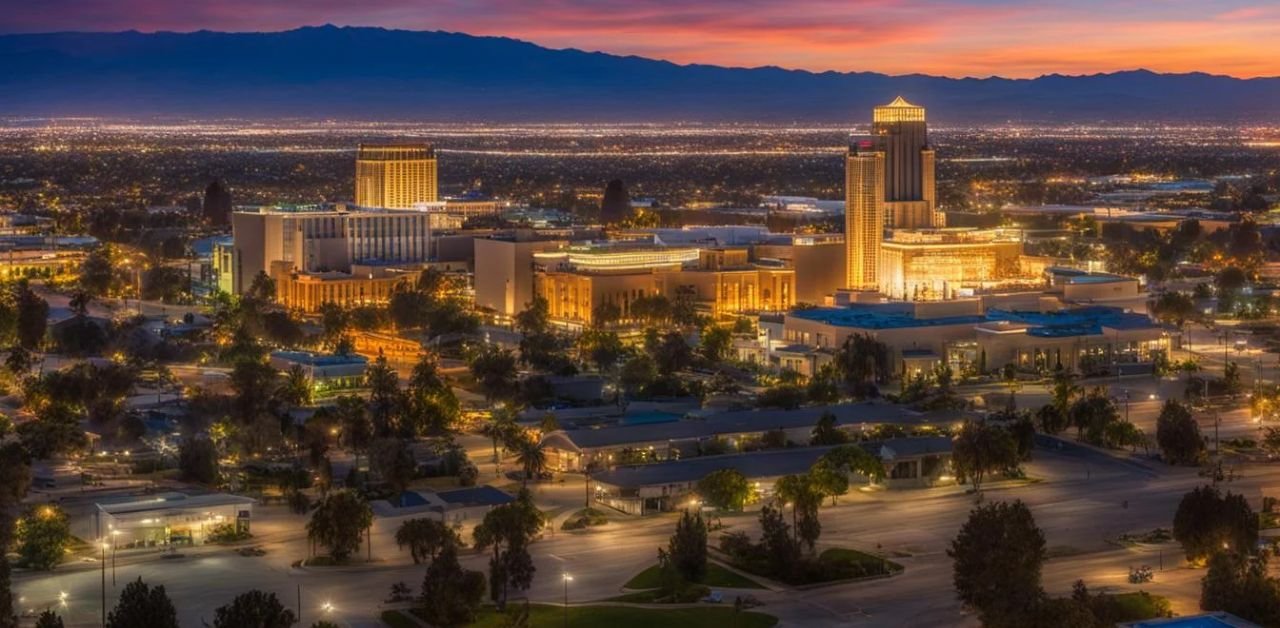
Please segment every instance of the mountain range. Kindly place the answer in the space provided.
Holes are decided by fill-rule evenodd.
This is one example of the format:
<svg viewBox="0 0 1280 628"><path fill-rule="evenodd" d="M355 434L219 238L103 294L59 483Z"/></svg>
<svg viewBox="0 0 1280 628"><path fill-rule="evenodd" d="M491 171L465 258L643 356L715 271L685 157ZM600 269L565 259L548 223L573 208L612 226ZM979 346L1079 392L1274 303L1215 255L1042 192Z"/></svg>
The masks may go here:
<svg viewBox="0 0 1280 628"><path fill-rule="evenodd" d="M1280 77L1247 79L1201 73L1163 74L1142 70L1078 76L1047 75L1032 79L936 77L918 74L895 76L869 72L813 72L772 67L744 68L678 64L632 56L546 48L518 40L444 32L325 26L266 33L173 32L62 33L0 35L0 116L139 116L386 119L437 121L652 121L867 122L870 108L900 95L929 109L931 120L956 123L1138 121L1264 122L1280 118Z"/></svg>

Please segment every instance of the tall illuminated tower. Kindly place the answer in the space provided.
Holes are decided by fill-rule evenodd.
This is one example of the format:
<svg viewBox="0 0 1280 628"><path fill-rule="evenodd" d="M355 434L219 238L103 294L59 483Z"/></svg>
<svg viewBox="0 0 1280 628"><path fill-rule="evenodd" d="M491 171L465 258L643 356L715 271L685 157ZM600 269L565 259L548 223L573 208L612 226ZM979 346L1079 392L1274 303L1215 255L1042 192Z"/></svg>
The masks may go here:
<svg viewBox="0 0 1280 628"><path fill-rule="evenodd" d="M872 134L877 149L885 153L884 192L886 226L891 228L912 229L942 226L935 207L934 151L929 147L925 108L909 103L900 96L889 104L875 107L873 114Z"/></svg>
<svg viewBox="0 0 1280 628"><path fill-rule="evenodd" d="M852 142L846 157L846 257L847 287L856 290L875 290L878 286L878 271L881 246L884 231L885 153L877 148L874 141L869 138L860 138Z"/></svg>
<svg viewBox="0 0 1280 628"><path fill-rule="evenodd" d="M433 148L425 143L406 143L402 144L361 144L358 149L356 164L356 204L363 207L375 207L401 209L412 209L418 203L436 203L438 198L437 161Z"/></svg>

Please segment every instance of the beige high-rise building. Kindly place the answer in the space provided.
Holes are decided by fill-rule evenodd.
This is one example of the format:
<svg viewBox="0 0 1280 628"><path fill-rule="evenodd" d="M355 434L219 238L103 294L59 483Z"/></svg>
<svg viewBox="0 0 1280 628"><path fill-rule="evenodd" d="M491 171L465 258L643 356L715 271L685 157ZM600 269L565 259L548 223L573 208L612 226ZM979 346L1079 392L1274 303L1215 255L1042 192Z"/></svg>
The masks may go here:
<svg viewBox="0 0 1280 628"><path fill-rule="evenodd" d="M879 150L868 140L861 140L852 145L846 157L846 189L845 232L847 287L856 290L875 290L878 286L878 270L880 253L884 232L885 153Z"/></svg>
<svg viewBox="0 0 1280 628"><path fill-rule="evenodd" d="M886 226L899 229L933 228L943 226L935 205L934 151L929 147L925 108L909 103L899 95L892 103L876 107L873 112L872 138L877 148L885 153L885 212Z"/></svg>
<svg viewBox="0 0 1280 628"><path fill-rule="evenodd" d="M412 209L419 203L436 203L438 199L437 161L434 149L426 143L406 143L402 144L359 144L356 164L356 204L362 207L401 209Z"/></svg>

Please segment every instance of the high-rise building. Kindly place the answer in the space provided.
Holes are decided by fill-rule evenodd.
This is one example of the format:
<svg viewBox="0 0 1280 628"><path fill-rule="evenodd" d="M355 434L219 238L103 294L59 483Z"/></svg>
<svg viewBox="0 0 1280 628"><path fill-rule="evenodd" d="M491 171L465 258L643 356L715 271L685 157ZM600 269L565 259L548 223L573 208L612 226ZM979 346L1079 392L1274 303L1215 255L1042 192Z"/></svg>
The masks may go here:
<svg viewBox="0 0 1280 628"><path fill-rule="evenodd" d="M909 103L900 96L889 104L875 107L873 114L872 136L875 142L875 148L885 154L884 193L886 226L891 228L912 229L942 226L938 220L935 205L934 151L929 147L925 108Z"/></svg>
<svg viewBox="0 0 1280 628"><path fill-rule="evenodd" d="M876 149L874 141L865 138L853 141L846 157L846 213L845 218L847 287L857 290L875 290L878 286L878 269L880 252L884 231L885 152Z"/></svg>
<svg viewBox="0 0 1280 628"><path fill-rule="evenodd" d="M434 149L425 143L407 143L403 144L359 144L356 164L356 204L362 207L400 209L411 209L422 203L436 203L438 199L437 161Z"/></svg>

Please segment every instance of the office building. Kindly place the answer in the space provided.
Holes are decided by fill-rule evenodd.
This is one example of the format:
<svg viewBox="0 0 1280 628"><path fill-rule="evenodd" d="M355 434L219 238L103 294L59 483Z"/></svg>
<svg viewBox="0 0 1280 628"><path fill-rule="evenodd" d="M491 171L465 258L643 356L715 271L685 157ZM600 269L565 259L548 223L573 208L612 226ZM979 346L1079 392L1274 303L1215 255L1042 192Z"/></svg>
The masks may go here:
<svg viewBox="0 0 1280 628"><path fill-rule="evenodd" d="M401 144L359 144L356 163L356 195L355 202L358 206L397 209L410 209L422 203L434 203L438 201L438 185L436 156L433 148L425 143L405 143Z"/></svg>
<svg viewBox="0 0 1280 628"><path fill-rule="evenodd" d="M211 532L219 526L229 525L238 531L249 532L254 500L248 497L219 493L192 495L175 492L166 492L143 496L107 497L96 503L90 530L79 532L93 538L110 539L114 548L158 547L172 545L201 545L206 543Z"/></svg>
<svg viewBox="0 0 1280 628"><path fill-rule="evenodd" d="M313 311L326 301L349 305L385 302L395 283L413 275L429 258L429 230L428 214L418 211L356 208L339 205L308 205L259 207L235 211L232 216L233 238L234 243L230 269L232 292L241 295L261 272L276 280L277 296L288 307Z"/></svg>

